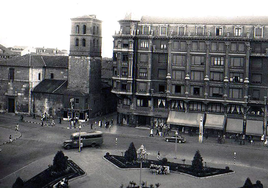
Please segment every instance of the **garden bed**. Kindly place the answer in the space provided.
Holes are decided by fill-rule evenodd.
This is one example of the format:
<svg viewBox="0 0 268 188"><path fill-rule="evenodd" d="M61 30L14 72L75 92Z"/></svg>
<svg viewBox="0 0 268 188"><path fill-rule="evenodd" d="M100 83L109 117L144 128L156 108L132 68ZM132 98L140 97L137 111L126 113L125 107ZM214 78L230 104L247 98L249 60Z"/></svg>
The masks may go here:
<svg viewBox="0 0 268 188"><path fill-rule="evenodd" d="M75 163L71 160L68 160L67 163L67 169L63 172L59 173L55 173L51 172L50 168L48 168L35 176L32 178L24 182L23 188L48 188L50 187L59 181L64 178L70 179L85 174L85 172Z"/></svg>
<svg viewBox="0 0 268 188"><path fill-rule="evenodd" d="M224 169L208 167L204 167L202 171L203 172L198 172L198 173L193 170L191 165L182 164L178 163L168 162L164 165L167 166L169 166L169 168L171 172L183 173L191 175L197 177L206 177L211 176L228 173L232 172L234 172L228 168L230 167L227 167ZM104 157L106 159L115 165L120 168L140 168L140 162L136 161L131 163L127 162L125 158L122 156L106 154ZM162 161L154 160L144 160L142 164L142 168L149 168L151 164L162 165Z"/></svg>

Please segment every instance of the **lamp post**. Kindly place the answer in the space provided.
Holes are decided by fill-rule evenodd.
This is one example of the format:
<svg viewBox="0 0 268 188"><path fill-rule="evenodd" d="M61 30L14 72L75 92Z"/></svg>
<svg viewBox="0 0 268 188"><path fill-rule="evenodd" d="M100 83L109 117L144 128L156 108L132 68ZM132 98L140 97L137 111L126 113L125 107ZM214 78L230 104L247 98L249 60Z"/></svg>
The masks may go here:
<svg viewBox="0 0 268 188"><path fill-rule="evenodd" d="M176 155L177 153L177 143L178 131L176 129L175 134L175 155L174 159L177 159Z"/></svg>
<svg viewBox="0 0 268 188"><path fill-rule="evenodd" d="M81 125L79 125L79 152L81 152L81 133L80 135L81 131Z"/></svg>
<svg viewBox="0 0 268 188"><path fill-rule="evenodd" d="M143 159L146 154L146 150L144 146L142 144L138 150L137 151L138 156L139 154L140 162L140 184L139 184L141 188L142 186L142 179L141 181L142 174L141 176L142 172L142 163Z"/></svg>

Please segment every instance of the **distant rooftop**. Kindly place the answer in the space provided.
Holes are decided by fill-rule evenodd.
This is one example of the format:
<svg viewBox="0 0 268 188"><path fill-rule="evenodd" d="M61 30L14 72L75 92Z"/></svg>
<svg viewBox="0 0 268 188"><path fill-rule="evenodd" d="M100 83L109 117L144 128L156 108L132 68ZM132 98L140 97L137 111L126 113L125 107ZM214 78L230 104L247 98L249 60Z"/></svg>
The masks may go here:
<svg viewBox="0 0 268 188"><path fill-rule="evenodd" d="M143 16L141 19L140 23L143 24L222 24L226 25L231 24L231 25L235 24L239 25L252 24L256 25L257 24L264 25L268 25L268 16L249 16L229 17L210 16L208 17L176 17L178 18L170 17L161 17Z"/></svg>
<svg viewBox="0 0 268 188"><path fill-rule="evenodd" d="M85 15L77 17L71 18L71 20L76 20L79 19L77 20L82 19L92 19L100 21L101 20L99 20L95 17L97 16L93 14L91 15Z"/></svg>

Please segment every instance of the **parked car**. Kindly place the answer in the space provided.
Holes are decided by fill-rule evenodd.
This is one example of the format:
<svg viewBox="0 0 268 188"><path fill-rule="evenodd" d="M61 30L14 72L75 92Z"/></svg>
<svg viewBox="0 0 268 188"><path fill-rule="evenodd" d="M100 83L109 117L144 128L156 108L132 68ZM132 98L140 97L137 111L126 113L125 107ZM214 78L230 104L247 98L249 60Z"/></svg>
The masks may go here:
<svg viewBox="0 0 268 188"><path fill-rule="evenodd" d="M177 143L185 143L186 141L187 140L183 137L179 135L176 135L176 136L166 137L165 140L167 142L176 142L176 138L177 136Z"/></svg>

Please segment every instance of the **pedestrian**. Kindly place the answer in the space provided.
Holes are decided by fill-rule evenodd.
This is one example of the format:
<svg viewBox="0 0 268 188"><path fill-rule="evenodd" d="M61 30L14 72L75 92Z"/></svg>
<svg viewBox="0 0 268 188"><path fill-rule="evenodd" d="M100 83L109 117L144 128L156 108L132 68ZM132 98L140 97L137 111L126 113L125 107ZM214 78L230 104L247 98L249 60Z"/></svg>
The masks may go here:
<svg viewBox="0 0 268 188"><path fill-rule="evenodd" d="M102 128L102 120L100 120L99 123L99 127Z"/></svg>
<svg viewBox="0 0 268 188"><path fill-rule="evenodd" d="M15 131L19 131L19 124L17 122L17 125L15 127Z"/></svg>
<svg viewBox="0 0 268 188"><path fill-rule="evenodd" d="M162 132L163 128L164 127L160 126L159 131L160 136L162 136Z"/></svg>
<svg viewBox="0 0 268 188"><path fill-rule="evenodd" d="M153 132L153 128L150 129L150 133L149 137L154 137Z"/></svg>
<svg viewBox="0 0 268 188"><path fill-rule="evenodd" d="M91 127L92 130L93 128L93 124L92 122L90 127Z"/></svg>
<svg viewBox="0 0 268 188"><path fill-rule="evenodd" d="M59 117L59 124L61 124L61 117Z"/></svg>
<svg viewBox="0 0 268 188"><path fill-rule="evenodd" d="M81 140L80 142L80 151L82 151L83 146L83 142Z"/></svg>
<svg viewBox="0 0 268 188"><path fill-rule="evenodd" d="M41 121L41 126L45 125L44 124L44 118L42 116Z"/></svg>
<svg viewBox="0 0 268 188"><path fill-rule="evenodd" d="M53 118L51 121L51 125L52 127L55 126L55 122Z"/></svg>
<svg viewBox="0 0 268 188"><path fill-rule="evenodd" d="M157 159L160 160L160 151L158 151L157 155Z"/></svg>
<svg viewBox="0 0 268 188"><path fill-rule="evenodd" d="M12 135L9 136L9 141L12 142Z"/></svg>
<svg viewBox="0 0 268 188"><path fill-rule="evenodd" d="M113 124L113 119L111 119L111 127Z"/></svg>

